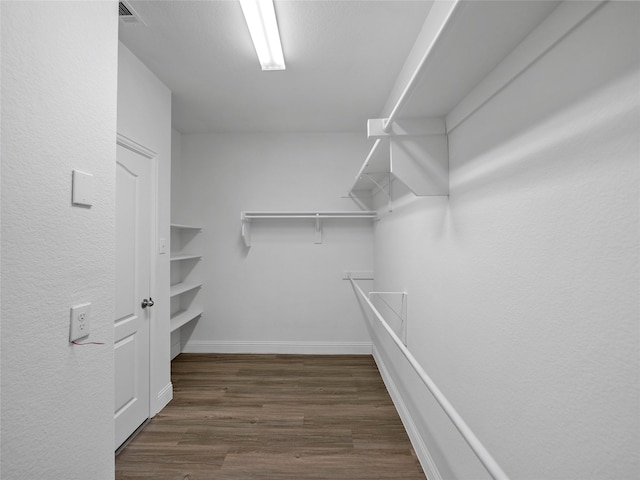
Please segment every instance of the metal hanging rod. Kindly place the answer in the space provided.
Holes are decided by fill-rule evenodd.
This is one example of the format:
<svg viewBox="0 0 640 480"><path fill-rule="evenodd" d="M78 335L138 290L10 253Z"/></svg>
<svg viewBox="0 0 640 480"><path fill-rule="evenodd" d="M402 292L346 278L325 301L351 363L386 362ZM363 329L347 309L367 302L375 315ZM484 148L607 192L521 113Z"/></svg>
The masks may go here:
<svg viewBox="0 0 640 480"><path fill-rule="evenodd" d="M443 410L471 448L474 453L494 480L509 480L509 478L459 414L429 376L411 353L387 323L355 281L350 274L349 279L352 285L369 307L383 327L387 332L398 348L407 360Z"/></svg>
<svg viewBox="0 0 640 480"><path fill-rule="evenodd" d="M311 219L322 218L320 219L335 218L377 218L377 212L373 211L340 211L330 212L326 211L322 212L291 212L285 211L263 212L247 212L242 212L242 220L267 219L285 219L292 218L305 219L303 218Z"/></svg>

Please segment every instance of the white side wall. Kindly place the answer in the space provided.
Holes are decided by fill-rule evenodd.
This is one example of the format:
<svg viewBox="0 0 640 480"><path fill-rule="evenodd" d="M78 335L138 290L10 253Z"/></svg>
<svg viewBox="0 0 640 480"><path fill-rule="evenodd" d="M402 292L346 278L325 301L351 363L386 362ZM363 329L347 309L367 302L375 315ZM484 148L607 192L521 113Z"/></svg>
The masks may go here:
<svg viewBox="0 0 640 480"><path fill-rule="evenodd" d="M0 477L7 479L27 478L80 480L113 478L113 337L116 115L117 61L117 2L2 2L1 64L2 128L2 245L1 458ZM69 342L69 310L72 305L91 301L91 340L105 345L72 346ZM71 181L73 168L94 174L94 203L90 209L71 205Z"/></svg>
<svg viewBox="0 0 640 480"><path fill-rule="evenodd" d="M152 254L156 261L151 263L155 273L152 278L151 295L155 302L152 312L150 353L152 368L150 372L151 390L150 408L152 416L161 410L171 398L169 323L169 285L170 275L169 258L171 193L171 92L127 47L119 42L118 55L118 133L127 137L157 153L155 160L157 176L157 210L155 216L155 245L162 239L166 239L167 254L159 254L157 248L152 248Z"/></svg>
<svg viewBox="0 0 640 480"><path fill-rule="evenodd" d="M310 220L255 222L252 227L252 247L246 249L240 234L241 227L240 214L242 210L357 210L356 205L344 196L369 146L367 139L357 134L199 134L183 136L183 152L181 164L183 203L176 213L181 222L203 225L204 231L198 236L195 248L203 253L203 259L194 269L192 278L200 276L205 284L197 300L202 302L205 314L195 325L183 328L182 336L186 351L210 352L357 353L370 352L370 341L349 283L341 279L344 270L372 271L373 247L371 220L341 220L323 222L323 244L314 244L314 223Z"/></svg>
<svg viewBox="0 0 640 480"><path fill-rule="evenodd" d="M184 195L182 186L183 184L183 177L182 173L183 169L182 153L183 149L182 134L172 127L171 134L171 153L172 157L171 170L171 223L182 223L180 216L180 209L184 203L182 199Z"/></svg>
<svg viewBox="0 0 640 480"><path fill-rule="evenodd" d="M512 479L631 479L639 476L639 290L639 172L640 142L639 3L608 3L449 136L451 197L415 199L410 193L396 198L394 212L375 225L375 289L408 291L408 347ZM410 417L443 478L472 479L487 478L487 474L384 334L377 327L374 342L378 358L401 395Z"/></svg>

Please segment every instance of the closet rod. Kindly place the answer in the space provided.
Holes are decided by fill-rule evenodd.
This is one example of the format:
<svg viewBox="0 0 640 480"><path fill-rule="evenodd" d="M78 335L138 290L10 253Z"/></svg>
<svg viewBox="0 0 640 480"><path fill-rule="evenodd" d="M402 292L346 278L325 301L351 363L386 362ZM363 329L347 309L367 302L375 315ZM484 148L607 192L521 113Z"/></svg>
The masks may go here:
<svg viewBox="0 0 640 480"><path fill-rule="evenodd" d="M409 362L422 381L457 429L494 480L509 480L508 477L495 460L466 423L407 348L387 323L349 273L349 279L352 285L364 300L392 339L401 352Z"/></svg>
<svg viewBox="0 0 640 480"><path fill-rule="evenodd" d="M445 29L449 24L455 11L460 3L460 0L453 0L446 15L428 46L418 65L401 94L390 114L384 123L383 130L386 134L391 132L392 125L396 118L401 108L403 107L414 90L432 52ZM433 8L438 6L436 1Z"/></svg>
<svg viewBox="0 0 640 480"><path fill-rule="evenodd" d="M337 218L373 218L375 217L372 215L317 215L279 215L257 216L247 216L244 218L248 220L259 219L314 219L318 218L322 219Z"/></svg>

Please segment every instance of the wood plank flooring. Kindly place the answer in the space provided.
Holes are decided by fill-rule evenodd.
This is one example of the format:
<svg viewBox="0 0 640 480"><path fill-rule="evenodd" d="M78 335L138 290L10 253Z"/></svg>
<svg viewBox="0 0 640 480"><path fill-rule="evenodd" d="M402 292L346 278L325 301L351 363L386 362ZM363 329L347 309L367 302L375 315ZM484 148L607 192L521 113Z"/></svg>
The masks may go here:
<svg viewBox="0 0 640 480"><path fill-rule="evenodd" d="M172 363L173 400L116 456L116 480L233 480L394 479L425 479L407 435L371 356L242 355L181 354Z"/></svg>

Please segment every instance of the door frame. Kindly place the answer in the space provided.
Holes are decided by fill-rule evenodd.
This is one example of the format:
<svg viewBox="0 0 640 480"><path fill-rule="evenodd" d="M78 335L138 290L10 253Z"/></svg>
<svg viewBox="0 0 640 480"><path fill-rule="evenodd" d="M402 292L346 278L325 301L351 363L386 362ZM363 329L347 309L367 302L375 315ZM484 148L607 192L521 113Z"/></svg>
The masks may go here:
<svg viewBox="0 0 640 480"><path fill-rule="evenodd" d="M157 297L157 256L156 247L158 243L158 154L154 151L117 131L116 144L128 149L148 159L151 163L150 207L151 211L149 245L150 274L149 297ZM152 418L157 412L158 390L156 371L153 367L158 356L158 346L155 340L158 336L158 322L156 318L156 314L153 309L148 309L149 316L149 393L148 418Z"/></svg>

